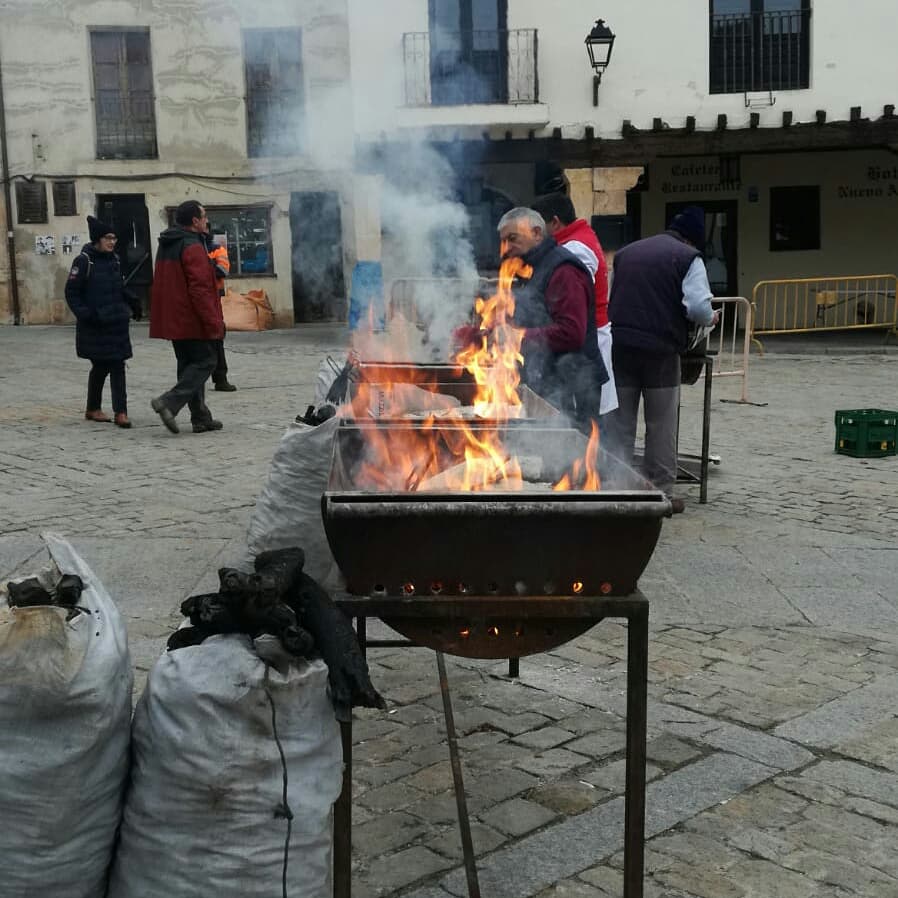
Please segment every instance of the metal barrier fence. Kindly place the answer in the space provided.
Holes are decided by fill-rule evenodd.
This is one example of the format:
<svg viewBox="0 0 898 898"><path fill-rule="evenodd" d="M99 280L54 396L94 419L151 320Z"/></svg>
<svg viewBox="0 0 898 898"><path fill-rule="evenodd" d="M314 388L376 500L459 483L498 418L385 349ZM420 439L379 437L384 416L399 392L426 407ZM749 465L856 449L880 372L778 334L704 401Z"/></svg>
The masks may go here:
<svg viewBox="0 0 898 898"><path fill-rule="evenodd" d="M715 352L713 372L714 377L742 377L740 403L748 403L748 376L753 314L752 305L746 297L716 297L712 299L713 308L720 310L720 319L717 327L708 339L708 349Z"/></svg>
<svg viewBox="0 0 898 898"><path fill-rule="evenodd" d="M754 317L753 339L763 348L756 339L758 335L798 333L839 330L887 328L898 333L898 277L894 273L848 277L828 277L761 281L755 285L752 298Z"/></svg>

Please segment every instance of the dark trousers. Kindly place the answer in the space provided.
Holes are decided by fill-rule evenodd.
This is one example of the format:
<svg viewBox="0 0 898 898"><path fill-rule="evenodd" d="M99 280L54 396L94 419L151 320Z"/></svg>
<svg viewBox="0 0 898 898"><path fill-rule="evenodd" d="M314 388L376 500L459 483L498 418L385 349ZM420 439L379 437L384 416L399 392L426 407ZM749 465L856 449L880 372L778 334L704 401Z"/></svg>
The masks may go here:
<svg viewBox="0 0 898 898"><path fill-rule="evenodd" d="M113 361L99 361L93 360L88 379L88 385L86 411L96 411L101 409L102 401L102 393L107 376L109 377L113 412L127 414L127 403L125 369L125 362L121 360Z"/></svg>
<svg viewBox="0 0 898 898"><path fill-rule="evenodd" d="M178 381L174 387L159 398L176 416L185 405L189 407L192 423L200 423L212 420L212 415L205 403L205 384L215 368L217 360L215 341L205 340L173 340L172 344L177 361L177 371Z"/></svg>
<svg viewBox="0 0 898 898"><path fill-rule="evenodd" d="M645 423L645 441L644 472L646 477L660 489L670 494L676 481L679 398L681 372L679 354L652 355L613 345L613 365L619 404L619 408L604 417L606 445L611 453L632 465L635 443L639 404L642 398Z"/></svg>
<svg viewBox="0 0 898 898"><path fill-rule="evenodd" d="M224 339L213 341L216 351L216 366L211 376L212 381L216 384L227 383L227 378L228 368L224 346Z"/></svg>

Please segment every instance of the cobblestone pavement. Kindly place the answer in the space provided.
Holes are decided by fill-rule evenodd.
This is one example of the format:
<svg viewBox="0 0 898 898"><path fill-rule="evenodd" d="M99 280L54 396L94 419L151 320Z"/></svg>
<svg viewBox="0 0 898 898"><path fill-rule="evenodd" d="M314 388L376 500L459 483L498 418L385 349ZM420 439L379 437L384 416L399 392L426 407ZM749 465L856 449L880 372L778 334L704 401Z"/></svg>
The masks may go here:
<svg viewBox="0 0 898 898"><path fill-rule="evenodd" d="M841 354L831 347L828 355L768 355L752 362L751 398L765 407L717 402L739 396L735 381L715 382L711 448L722 460L712 471L708 505L697 505L697 487L686 487L687 512L669 521L641 584L651 603L647 897L667 898L894 898L898 893L898 607L898 458L857 460L832 453L834 409L896 406L898 354ZM310 401L318 363L346 343L343 329L323 326L227 337L235 394L211 393L209 403L226 427L221 433L169 435L147 402L172 382L172 350L135 327L135 356L128 373L133 430L82 421L87 364L74 358L72 332L66 328L0 328L0 577L38 562L40 530L53 529L69 537L103 579L126 616L139 681L177 622L180 599L212 583L217 565L238 547L282 429ZM621 895L624 739L625 629L608 621L558 651L521 660L521 677L509 681L504 664L448 659L484 898L604 898ZM432 654L416 648L371 651L373 677L391 704L389 713L358 713L355 728L355 892L357 898L385 895L443 898L466 895L436 672ZM682 444L698 446L700 387L684 390Z"/></svg>

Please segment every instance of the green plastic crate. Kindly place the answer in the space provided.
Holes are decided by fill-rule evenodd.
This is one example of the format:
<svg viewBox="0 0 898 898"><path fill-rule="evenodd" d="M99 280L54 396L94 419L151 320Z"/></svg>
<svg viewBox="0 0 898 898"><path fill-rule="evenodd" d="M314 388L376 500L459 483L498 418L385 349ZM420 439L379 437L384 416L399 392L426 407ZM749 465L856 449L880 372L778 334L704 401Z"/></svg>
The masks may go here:
<svg viewBox="0 0 898 898"><path fill-rule="evenodd" d="M898 411L875 409L859 409L835 411L835 452L861 458L890 456L898 454Z"/></svg>

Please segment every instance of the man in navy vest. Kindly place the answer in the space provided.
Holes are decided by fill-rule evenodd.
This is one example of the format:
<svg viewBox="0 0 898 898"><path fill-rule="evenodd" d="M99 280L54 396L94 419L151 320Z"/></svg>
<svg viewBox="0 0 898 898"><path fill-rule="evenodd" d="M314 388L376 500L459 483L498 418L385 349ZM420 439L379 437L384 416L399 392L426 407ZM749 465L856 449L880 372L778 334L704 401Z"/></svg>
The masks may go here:
<svg viewBox="0 0 898 898"><path fill-rule="evenodd" d="M639 402L643 398L645 425L645 475L660 489L671 495L677 474L677 441L681 354L687 349L690 323L706 326L716 324L719 314L711 308L712 295L701 254L705 235L704 210L692 205L677 215L666 232L635 242L616 252L609 309L613 338L613 367L620 407L609 416L608 437L611 451L630 464L633 458ZM674 498L674 510L682 511L683 499Z"/></svg>
<svg viewBox="0 0 898 898"><path fill-rule="evenodd" d="M538 394L570 416L576 425L588 433L591 421L599 417L602 385L609 379L600 355L596 336L595 289L593 277L583 263L548 236L544 219L532 209L520 207L510 210L498 224L503 259L518 257L534 270L529 280L520 282L514 287L515 303L514 325L524 329L522 381Z"/></svg>

